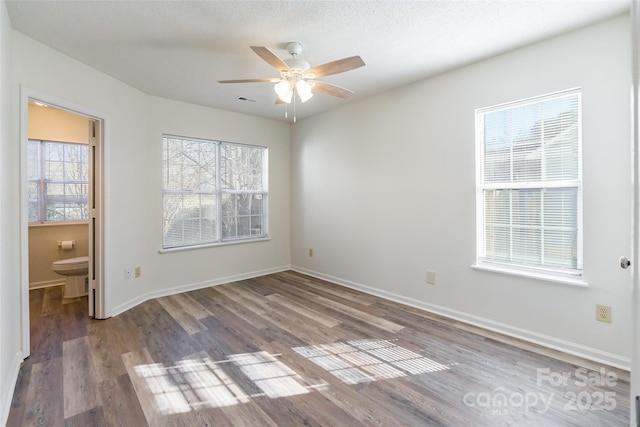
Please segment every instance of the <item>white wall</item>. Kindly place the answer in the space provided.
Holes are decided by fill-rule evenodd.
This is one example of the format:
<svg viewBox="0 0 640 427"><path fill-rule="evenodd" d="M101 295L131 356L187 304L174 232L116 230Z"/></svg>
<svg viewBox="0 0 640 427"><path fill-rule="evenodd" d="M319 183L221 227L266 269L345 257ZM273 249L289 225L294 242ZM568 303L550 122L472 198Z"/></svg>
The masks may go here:
<svg viewBox="0 0 640 427"><path fill-rule="evenodd" d="M292 264L302 271L382 294L475 323L622 366L627 365L630 354L630 272L619 269L617 259L630 250L630 168L629 151L630 25L627 15L606 22L486 60L298 122L292 131ZM475 250L475 170L474 109L580 86L583 94L584 228L584 279L590 284L587 289L474 270ZM612 305L613 324L595 322L595 303ZM426 269L436 272L436 286L425 285ZM314 248L314 257L308 257L308 248Z"/></svg>
<svg viewBox="0 0 640 427"><path fill-rule="evenodd" d="M21 356L20 301L20 262L19 258L20 236L16 227L19 217L17 200L18 196L19 173L18 146L15 142L15 133L11 130L15 117L11 115L10 101L11 81L11 54L10 47L12 32L5 4L3 0L0 4L0 173L0 243L0 315L0 395L0 425L4 425L7 419Z"/></svg>
<svg viewBox="0 0 640 427"><path fill-rule="evenodd" d="M107 117L105 200L105 274L107 314L116 314L150 297L193 287L284 269L290 265L289 200L289 125L285 123L187 104L149 96L41 44L17 32L13 32L14 79L12 106L17 112L19 102L18 85L24 85L32 90L104 113ZM263 145L270 148L270 241L161 254L162 237L161 150L163 133L167 133ZM142 278L124 279L124 267L141 266ZM13 192L18 178L12 175ZM19 124L15 119L11 124L16 130Z"/></svg>

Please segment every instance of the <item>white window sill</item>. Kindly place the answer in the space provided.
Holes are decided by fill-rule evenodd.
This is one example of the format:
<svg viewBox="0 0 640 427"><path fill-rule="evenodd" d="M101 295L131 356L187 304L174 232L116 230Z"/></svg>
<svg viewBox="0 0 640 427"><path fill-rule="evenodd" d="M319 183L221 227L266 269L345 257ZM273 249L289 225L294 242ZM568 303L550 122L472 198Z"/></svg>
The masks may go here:
<svg viewBox="0 0 640 427"><path fill-rule="evenodd" d="M180 247L168 248L160 249L159 253L163 254L165 253L169 253L208 248L241 244L259 242L266 241L270 241L271 239L268 235L263 237L242 239L230 241L226 241L206 244Z"/></svg>
<svg viewBox="0 0 640 427"><path fill-rule="evenodd" d="M479 264L475 264L471 266L473 269L498 273L502 274L511 275L528 278L561 284L586 288L588 287L588 283L582 280L581 276L566 276L550 274L514 269L502 266Z"/></svg>
<svg viewBox="0 0 640 427"><path fill-rule="evenodd" d="M61 226L83 225L87 225L90 223L86 220L81 221L58 221L36 222L32 222L28 223L28 228L34 227L38 227Z"/></svg>

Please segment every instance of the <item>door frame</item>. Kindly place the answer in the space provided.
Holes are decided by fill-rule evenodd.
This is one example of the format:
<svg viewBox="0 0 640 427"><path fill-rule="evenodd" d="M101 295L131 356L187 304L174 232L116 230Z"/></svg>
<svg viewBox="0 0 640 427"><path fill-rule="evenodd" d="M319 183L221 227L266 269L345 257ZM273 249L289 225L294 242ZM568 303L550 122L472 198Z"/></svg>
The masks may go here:
<svg viewBox="0 0 640 427"><path fill-rule="evenodd" d="M109 116L101 112L21 85L20 90L20 202L20 232L21 290L21 315L22 353L23 358L30 356L29 282L28 208L27 188L28 105L30 100L38 101L58 109L88 118L96 122L94 144L90 143L93 180L90 184L90 199L95 201L90 211L89 228L89 314L98 319L107 318L107 296L104 277L106 269L105 252L105 217L104 213L105 185L105 150L110 120Z"/></svg>

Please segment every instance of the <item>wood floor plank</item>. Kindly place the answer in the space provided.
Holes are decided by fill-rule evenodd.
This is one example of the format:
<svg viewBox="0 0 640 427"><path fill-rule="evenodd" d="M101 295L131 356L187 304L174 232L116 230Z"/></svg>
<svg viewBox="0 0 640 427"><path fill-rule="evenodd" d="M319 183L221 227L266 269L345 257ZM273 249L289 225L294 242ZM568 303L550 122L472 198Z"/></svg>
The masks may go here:
<svg viewBox="0 0 640 427"><path fill-rule="evenodd" d="M148 426L147 420L141 407L135 390L128 374L124 374L104 381L100 383L99 387L105 421L107 425L117 427L127 427L131 426L142 427Z"/></svg>
<svg viewBox="0 0 640 427"><path fill-rule="evenodd" d="M209 385L197 394L200 400L199 413L203 408L215 426L227 424L234 426L265 426L278 427L275 423L230 377L225 371L224 366L227 362L217 363L208 353L203 351L186 359L195 361L202 364L205 368L198 378L198 383Z"/></svg>
<svg viewBox="0 0 640 427"><path fill-rule="evenodd" d="M310 319L324 327L331 328L340 324L340 321L330 316L324 314L291 300L284 297L276 293L274 293L267 296L266 298L278 304L279 306L284 307L298 314ZM278 308L277 304L274 308Z"/></svg>
<svg viewBox="0 0 640 427"><path fill-rule="evenodd" d="M398 424L398 420L389 415L379 403L363 399L358 390L345 384L333 375L327 375L327 371L310 362L305 358L281 343L274 342L262 347L266 350L275 353L280 353L286 356L288 365L315 385L314 392L321 394L324 398L362 424L369 426L392 426Z"/></svg>
<svg viewBox="0 0 640 427"><path fill-rule="evenodd" d="M269 306L270 300L263 298L262 302L259 298L253 298L241 289L236 287L220 286L216 290L231 299L237 303L249 308L260 317L276 326L284 331L291 333L304 342L310 344L315 343L330 342L343 337L340 333L330 329L324 328L320 328L310 322L298 321L300 322L291 322L291 315L292 311L284 307L280 310L274 310Z"/></svg>
<svg viewBox="0 0 640 427"><path fill-rule="evenodd" d="M316 280L303 280L302 285L308 290L318 291L322 295L331 295L340 298L341 300L348 301L361 305L370 306L380 299L372 296L327 282L323 280L318 279ZM284 277L298 278L303 276L297 273L292 272L290 273L282 273Z"/></svg>
<svg viewBox="0 0 640 427"><path fill-rule="evenodd" d="M296 293L300 295L304 295L306 298L322 305L323 306L365 322L369 323L371 326L376 327L389 332L397 332L405 328L403 326L385 319L374 316L356 308L352 307L303 289L296 289Z"/></svg>
<svg viewBox="0 0 640 427"><path fill-rule="evenodd" d="M58 314L62 311L62 306L63 286L56 286L52 287L44 288L44 292L42 306L40 316L48 316L54 314Z"/></svg>
<svg viewBox="0 0 640 427"><path fill-rule="evenodd" d="M63 342L63 378L64 400L64 418L66 419L101 406L101 400L91 358L90 347L88 337L85 337L69 340Z"/></svg>
<svg viewBox="0 0 640 427"><path fill-rule="evenodd" d="M37 363L32 366L28 392L27 397L28 405L25 409L23 421L21 425L26 426L45 426L58 427L64 425L64 410L62 397L64 392L63 385L62 357L58 357Z"/></svg>
<svg viewBox="0 0 640 427"><path fill-rule="evenodd" d="M155 362L146 348L140 350L123 354L122 358L137 397L147 422L151 426L163 426L168 424L164 416L175 407L170 400L171 396L168 391L162 394L163 372L163 366ZM178 391L175 395L179 395Z"/></svg>
<svg viewBox="0 0 640 427"><path fill-rule="evenodd" d="M30 363L34 364L40 361L62 357L62 319L60 314L54 314L41 317L31 323L31 355L29 359Z"/></svg>
<svg viewBox="0 0 640 427"><path fill-rule="evenodd" d="M168 296L166 297L158 298L157 300L182 328L190 335L206 330L205 326L181 304L176 296Z"/></svg>
<svg viewBox="0 0 640 427"><path fill-rule="evenodd" d="M88 326L88 334L87 336L92 356L93 368L97 382L101 383L120 376L126 373L126 369L122 361L121 354L125 352L134 350L136 348L127 347L121 344L120 337L123 336L121 327L123 322L118 318L113 318L98 322L94 322Z"/></svg>
<svg viewBox="0 0 640 427"><path fill-rule="evenodd" d="M72 417L65 419L65 427L85 427L89 426L94 427L107 427L108 425L105 419L102 407L96 407L85 412L75 415Z"/></svg>

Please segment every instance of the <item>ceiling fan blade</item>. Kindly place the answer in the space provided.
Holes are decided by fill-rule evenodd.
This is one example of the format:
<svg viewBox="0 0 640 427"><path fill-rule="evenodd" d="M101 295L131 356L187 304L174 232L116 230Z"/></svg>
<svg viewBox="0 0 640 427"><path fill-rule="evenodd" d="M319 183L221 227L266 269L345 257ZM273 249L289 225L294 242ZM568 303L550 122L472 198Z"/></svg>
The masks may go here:
<svg viewBox="0 0 640 427"><path fill-rule="evenodd" d="M321 81L310 80L308 81L312 86L312 90L316 91L330 95L335 96L342 98L347 98L353 94L353 91L342 87Z"/></svg>
<svg viewBox="0 0 640 427"><path fill-rule="evenodd" d="M269 49L265 47L257 46L251 46L251 49L266 62L279 71L289 71L289 66L281 59Z"/></svg>
<svg viewBox="0 0 640 427"><path fill-rule="evenodd" d="M310 69L304 74L307 75L313 74L313 78L323 77L344 72L364 66L365 64L360 56L352 56L354 57L345 58L327 63Z"/></svg>
<svg viewBox="0 0 640 427"><path fill-rule="evenodd" d="M218 83L245 83L264 82L277 82L281 80L282 79L276 78L258 78L256 79L250 79L228 80L219 80Z"/></svg>

